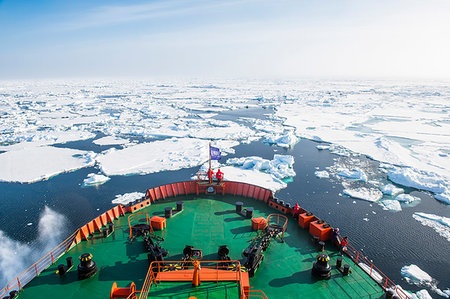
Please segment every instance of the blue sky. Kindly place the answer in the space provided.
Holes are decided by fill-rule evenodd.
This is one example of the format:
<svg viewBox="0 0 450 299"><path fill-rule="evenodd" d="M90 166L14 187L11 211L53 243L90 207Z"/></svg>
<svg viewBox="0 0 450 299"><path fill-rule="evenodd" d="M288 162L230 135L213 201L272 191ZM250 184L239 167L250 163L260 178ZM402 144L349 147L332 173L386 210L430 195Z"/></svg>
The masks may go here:
<svg viewBox="0 0 450 299"><path fill-rule="evenodd" d="M294 1L285 0L197 1L128 1L80 0L76 1L0 0L0 79L33 78L167 78L173 77L228 78L319 78L354 79L363 78L386 79L450 79L450 1L442 0L416 1L385 1L340 0Z"/></svg>

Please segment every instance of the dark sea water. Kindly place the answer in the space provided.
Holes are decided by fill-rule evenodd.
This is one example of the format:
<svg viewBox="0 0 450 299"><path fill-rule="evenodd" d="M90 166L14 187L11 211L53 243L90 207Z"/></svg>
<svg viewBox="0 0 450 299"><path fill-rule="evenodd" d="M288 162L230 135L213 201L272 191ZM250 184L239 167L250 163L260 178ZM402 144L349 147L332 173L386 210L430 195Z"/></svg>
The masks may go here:
<svg viewBox="0 0 450 299"><path fill-rule="evenodd" d="M298 202L302 206L335 227L339 227L342 234L348 236L352 245L363 252L382 271L396 283L401 284L406 290L415 291L422 289L408 284L401 278L400 270L404 265L416 264L438 281L438 288L445 289L450 286L450 253L448 241L436 233L432 228L423 226L411 216L415 211L449 216L449 207L440 203L427 193L416 191L412 194L422 199L418 205L411 207L404 207L403 211L395 213L383 210L379 205L342 196L343 185L334 179L320 179L314 176L317 167L321 169L333 165L336 159L346 159L327 152L316 150L317 142L302 140L292 149L286 149L257 142L235 146L236 153L225 158L259 156L271 160L274 154L289 154L295 157L294 168L296 175L286 188L276 193L277 197L292 203ZM117 194L140 191L144 193L147 188L178 181L189 180L199 167L146 175L122 176L113 176L110 181L100 186L83 188L81 184L90 172L98 172L97 168L91 167L59 175L46 181L30 184L0 183L0 229L7 234L9 238L25 243L33 243L37 236L37 224L45 205L66 216L65 232L67 236L93 218L114 206L111 202ZM67 143L63 146L99 152L109 147L93 145L90 140ZM370 164L374 170L378 169L378 162L359 157L363 161ZM431 296L438 296L429 290Z"/></svg>

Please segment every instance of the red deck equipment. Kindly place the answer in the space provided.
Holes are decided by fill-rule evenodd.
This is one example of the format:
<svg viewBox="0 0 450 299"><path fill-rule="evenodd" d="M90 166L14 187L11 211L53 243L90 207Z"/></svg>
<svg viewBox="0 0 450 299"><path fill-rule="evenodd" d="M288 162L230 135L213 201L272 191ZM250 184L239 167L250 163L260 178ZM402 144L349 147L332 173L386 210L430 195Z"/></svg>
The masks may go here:
<svg viewBox="0 0 450 299"><path fill-rule="evenodd" d="M252 218L251 222L252 228L252 229L257 231L258 230L264 230L267 226L267 219L263 217L258 217L256 218Z"/></svg>
<svg viewBox="0 0 450 299"><path fill-rule="evenodd" d="M299 226L300 226L305 229L309 228L309 224L315 219L315 217L312 213L306 212L299 214L298 219Z"/></svg>
<svg viewBox="0 0 450 299"><path fill-rule="evenodd" d="M326 241L330 239L332 235L332 229L329 224L327 224L322 220L318 220L310 222L309 227L309 231L311 235L319 237L319 241Z"/></svg>

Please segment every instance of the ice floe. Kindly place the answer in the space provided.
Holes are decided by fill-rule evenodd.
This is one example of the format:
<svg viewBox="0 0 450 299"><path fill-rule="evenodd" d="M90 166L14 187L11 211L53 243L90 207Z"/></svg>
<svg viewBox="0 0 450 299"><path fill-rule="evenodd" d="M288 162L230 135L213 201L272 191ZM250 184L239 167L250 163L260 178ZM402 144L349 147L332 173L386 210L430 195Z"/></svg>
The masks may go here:
<svg viewBox="0 0 450 299"><path fill-rule="evenodd" d="M408 283L415 284L423 285L424 284L428 284L432 282L432 278L429 274L422 270L416 265L412 264L412 265L402 267L401 272L401 274L405 279Z"/></svg>
<svg viewBox="0 0 450 299"><path fill-rule="evenodd" d="M362 169L358 168L354 168L350 170L346 169L342 170L337 174L340 176L351 179L355 180L359 180L365 182L367 182L367 176Z"/></svg>
<svg viewBox="0 0 450 299"><path fill-rule="evenodd" d="M111 136L107 136L100 138L93 141L94 144L101 145L121 145L129 143L129 139L120 138Z"/></svg>
<svg viewBox="0 0 450 299"><path fill-rule="evenodd" d="M396 195L395 200L396 200L400 202L407 203L412 203L412 202L420 200L420 199L421 198L417 197L407 194L401 194L397 196Z"/></svg>
<svg viewBox="0 0 450 299"><path fill-rule="evenodd" d="M226 162L227 165L235 165L240 166L241 169L246 169L250 170L261 171L270 174L279 179L287 178L288 177L292 177L296 175L292 167L294 163L294 157L290 155L283 155L275 154L273 159L271 160L264 159L260 157L250 157L236 158L228 159Z"/></svg>
<svg viewBox="0 0 450 299"><path fill-rule="evenodd" d="M430 288L434 292L441 296L448 298L448 294L437 287L437 282L427 273L418 267L417 265L411 264L412 265L401 267L401 274L408 283L423 287L424 286ZM417 297L411 296L414 298L433 298L429 294L427 290L421 290L414 295Z"/></svg>
<svg viewBox="0 0 450 299"><path fill-rule="evenodd" d="M101 174L89 173L91 174L88 174L86 179L84 179L83 184L84 187L93 186L95 186L103 184L110 180L110 178Z"/></svg>
<svg viewBox="0 0 450 299"><path fill-rule="evenodd" d="M293 146L298 142L298 138L295 136L293 132L290 132L284 135L272 135L263 140L265 141L264 142L271 144L275 144L281 147L283 147L288 148Z"/></svg>
<svg viewBox="0 0 450 299"><path fill-rule="evenodd" d="M72 171L89 166L95 165L95 155L90 152L65 148L60 148L49 146L41 146L39 147L28 147L24 149L10 151L0 154L0 165L3 165L0 169L0 181L11 182L30 183L44 180L61 173Z"/></svg>
<svg viewBox="0 0 450 299"><path fill-rule="evenodd" d="M412 187L418 189L430 191L436 194L435 198L445 203L450 204L448 186L448 182L442 177L434 173L416 170L411 168L393 168L388 173L388 178L392 181L398 184L405 186Z"/></svg>
<svg viewBox="0 0 450 299"><path fill-rule="evenodd" d="M120 150L112 149L103 154L98 156L97 160L103 173L108 176L115 175L147 174L169 170L175 170L197 166L208 160L208 146L209 142L206 140L191 138L172 138L159 141L138 144ZM221 149L223 157L228 152L232 152L231 147L235 146L239 143L233 141L219 142L214 143Z"/></svg>
<svg viewBox="0 0 450 299"><path fill-rule="evenodd" d="M416 212L411 216L425 226L428 226L434 229L440 235L445 238L450 242L450 218L426 213Z"/></svg>
<svg viewBox="0 0 450 299"><path fill-rule="evenodd" d="M404 192L405 191L401 188L399 188L392 184L387 184L381 188L381 190L383 193L384 194L392 196L395 196L399 194Z"/></svg>
<svg viewBox="0 0 450 299"><path fill-rule="evenodd" d="M125 205L138 199L140 199L144 197L145 195L144 193L138 192L130 192L132 193L128 193L116 195L115 199L112 200L112 203L115 204L120 204Z"/></svg>
<svg viewBox="0 0 450 299"><path fill-rule="evenodd" d="M352 189L348 188L343 190L343 193L353 198L359 199L371 202L375 202L381 199L383 196L382 192L380 190L372 188L360 187L362 188L356 188Z"/></svg>
<svg viewBox="0 0 450 299"><path fill-rule="evenodd" d="M382 205L384 209L394 211L401 211L402 209L400 204L399 201L395 200L382 200L384 201L380 201L381 206Z"/></svg>
<svg viewBox="0 0 450 299"><path fill-rule="evenodd" d="M321 171L315 171L315 176L319 178L329 178L330 176L328 172L329 171L323 170Z"/></svg>

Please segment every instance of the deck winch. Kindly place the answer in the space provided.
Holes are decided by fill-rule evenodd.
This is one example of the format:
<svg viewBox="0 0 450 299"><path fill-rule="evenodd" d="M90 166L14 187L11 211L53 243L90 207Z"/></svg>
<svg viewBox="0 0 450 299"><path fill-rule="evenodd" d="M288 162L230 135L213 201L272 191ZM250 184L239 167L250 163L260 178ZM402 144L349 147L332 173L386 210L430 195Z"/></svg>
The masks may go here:
<svg viewBox="0 0 450 299"><path fill-rule="evenodd" d="M88 253L85 253L80 256L79 261L80 259L80 263L78 266L78 278L81 279L85 279L90 277L96 274L98 270L95 261L92 260L92 254Z"/></svg>
<svg viewBox="0 0 450 299"><path fill-rule="evenodd" d="M314 262L312 270L312 274L320 279L329 279L331 276L331 267L328 262L330 261L330 259L328 255L324 253L322 253L317 256L317 260Z"/></svg>
<svg viewBox="0 0 450 299"><path fill-rule="evenodd" d="M250 277L253 277L257 269L260 265L264 259L263 251L265 251L269 246L272 239L279 237L281 242L284 242L284 232L286 228L287 219L284 215L274 214L270 214L267 220L268 226L264 229L262 234L251 240L252 243L243 251L242 255L247 258L244 265L248 271Z"/></svg>

